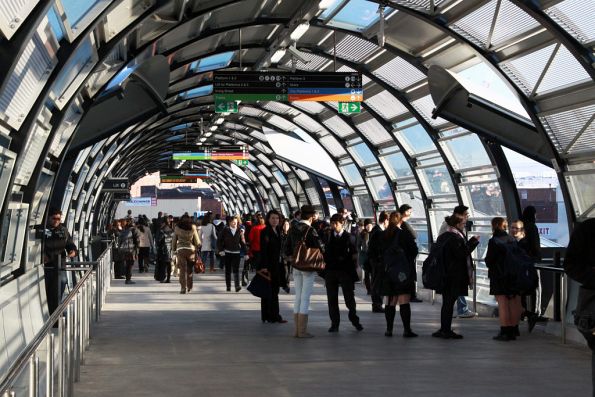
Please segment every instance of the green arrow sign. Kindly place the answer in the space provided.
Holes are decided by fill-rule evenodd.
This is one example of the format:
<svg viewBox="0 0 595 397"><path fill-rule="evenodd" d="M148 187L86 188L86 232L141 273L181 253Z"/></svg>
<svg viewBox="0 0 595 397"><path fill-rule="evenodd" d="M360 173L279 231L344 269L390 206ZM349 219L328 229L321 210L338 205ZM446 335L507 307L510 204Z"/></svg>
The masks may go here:
<svg viewBox="0 0 595 397"><path fill-rule="evenodd" d="M237 113L238 111L238 106L237 102L233 101L221 101L216 99L215 102L215 112L218 113Z"/></svg>
<svg viewBox="0 0 595 397"><path fill-rule="evenodd" d="M249 160L233 160L233 162L237 165L241 167L249 165L248 164Z"/></svg>
<svg viewBox="0 0 595 397"><path fill-rule="evenodd" d="M345 114L356 113L361 113L361 102L338 102L338 109L339 113Z"/></svg>

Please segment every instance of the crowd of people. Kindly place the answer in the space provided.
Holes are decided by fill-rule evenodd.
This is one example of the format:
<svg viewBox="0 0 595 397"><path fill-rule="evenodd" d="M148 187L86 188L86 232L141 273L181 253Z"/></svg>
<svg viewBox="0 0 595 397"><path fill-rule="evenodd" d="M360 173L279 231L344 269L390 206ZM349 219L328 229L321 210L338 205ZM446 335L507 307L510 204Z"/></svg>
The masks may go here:
<svg viewBox="0 0 595 397"><path fill-rule="evenodd" d="M361 220L343 208L329 219L320 219L314 207L305 205L289 219L274 209L264 214L222 217L208 213L198 219L185 214L178 218L160 213L155 220L140 214L135 220L130 213L126 218L114 221L108 233L114 244L115 279L126 279L125 284L132 284L132 269L137 262L139 273L148 272L150 263L155 262L154 279L163 283L170 283L172 274L177 273L181 294L189 293L193 287L193 270L199 261L207 272L224 271L226 291L239 292L250 280L250 271L256 272L267 279L273 292L261 301L261 321L271 323L286 323L279 310L279 291L289 292L291 279L295 291L293 312L296 337L313 337L307 329L310 300L316 275L323 279L326 290L330 323L329 332L338 332L340 324L339 291L340 286L351 325L358 331L364 330L356 310L355 284L361 277L371 301L372 312L385 314L387 338L393 335L397 306L403 327L402 336L408 338L417 337L411 326L411 302L421 302L416 296L418 246L416 230L409 224L413 208L404 203L396 212L379 212L377 222L371 219ZM523 215L523 220L512 221L509 235L507 221L499 216L492 220L493 237L489 241L485 260L490 280L490 291L497 301L501 328L494 339L500 341L514 340L519 336L518 325L522 318L527 318L532 329L538 316L535 312L535 287L521 289L504 262L519 260L509 253L511 247L522 252L526 261L534 263L540 260L539 236L535 224L535 208L529 207ZM462 339L451 327L455 304L458 317L465 318L476 316L469 309L465 298L473 284L474 264L471 254L479 244L480 236L468 236L468 207L459 204L442 223L433 250L439 249L444 278L442 286L436 291L442 295L441 326L432 336L447 339ZM299 265L299 250L317 251L325 265L321 268L312 269Z"/></svg>

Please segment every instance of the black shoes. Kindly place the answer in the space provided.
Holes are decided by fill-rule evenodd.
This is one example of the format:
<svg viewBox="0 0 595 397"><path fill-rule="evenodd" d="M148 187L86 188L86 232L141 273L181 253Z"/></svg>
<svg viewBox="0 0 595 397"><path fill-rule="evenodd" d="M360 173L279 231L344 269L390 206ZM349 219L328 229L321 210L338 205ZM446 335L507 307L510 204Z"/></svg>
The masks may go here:
<svg viewBox="0 0 595 397"><path fill-rule="evenodd" d="M392 330L387 330L384 335L387 337L392 337L393 335Z"/></svg>
<svg viewBox="0 0 595 397"><path fill-rule="evenodd" d="M126 284L136 284L134 281L130 280L126 280L125 283Z"/></svg>
<svg viewBox="0 0 595 397"><path fill-rule="evenodd" d="M226 287L226 291L229 292L231 291L231 289L228 285L228 287Z"/></svg>
<svg viewBox="0 0 595 397"><path fill-rule="evenodd" d="M442 331L443 330L438 330L432 334L432 337L435 337L445 339L463 339L463 336L454 332L455 331L450 330L446 332Z"/></svg>
<svg viewBox="0 0 595 397"><path fill-rule="evenodd" d="M335 333L339 331L339 326L337 325L332 325L328 330L329 333Z"/></svg>
<svg viewBox="0 0 595 397"><path fill-rule="evenodd" d="M410 338L417 337L419 336L410 330L406 330L403 334L404 339L405 338Z"/></svg>
<svg viewBox="0 0 595 397"><path fill-rule="evenodd" d="M355 323L357 324L353 324L353 325L358 332L363 330L363 326L359 323Z"/></svg>
<svg viewBox="0 0 595 397"><path fill-rule="evenodd" d="M241 289L241 287L240 286L236 286L235 288L235 292L239 292Z"/></svg>
<svg viewBox="0 0 595 397"><path fill-rule="evenodd" d="M375 313L385 313L385 310L381 307L373 306L372 308L372 312Z"/></svg>
<svg viewBox="0 0 595 397"><path fill-rule="evenodd" d="M493 337L493 340L500 341L511 341L516 340L515 331L515 327L513 326L508 326L504 327L500 327L500 330L499 334Z"/></svg>

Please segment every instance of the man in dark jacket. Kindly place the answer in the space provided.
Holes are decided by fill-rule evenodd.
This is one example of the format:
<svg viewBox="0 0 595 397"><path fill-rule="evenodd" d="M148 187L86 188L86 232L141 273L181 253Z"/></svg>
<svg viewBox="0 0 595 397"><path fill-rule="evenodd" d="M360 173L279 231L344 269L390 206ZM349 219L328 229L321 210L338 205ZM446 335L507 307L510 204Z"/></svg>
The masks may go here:
<svg viewBox="0 0 595 397"><path fill-rule="evenodd" d="M379 292L379 286L377 285L380 278L378 277L384 271L382 257L382 235L384 230L388 227L389 219L389 215L386 211L382 211L379 215L378 222L374 227L370 233L368 248L368 255L369 267L371 270L371 288L372 312L377 313L384 313L382 306L382 298Z"/></svg>
<svg viewBox="0 0 595 397"><path fill-rule="evenodd" d="M67 283L67 277L65 270L66 257L73 258L76 254L77 248L65 226L61 222L63 213L59 210L54 210L50 212L48 226L45 232L44 252L45 278L49 312L53 313L59 305Z"/></svg>
<svg viewBox="0 0 595 397"><path fill-rule="evenodd" d="M356 304L354 294L354 284L358 279L356 268L357 260L357 252L353 241L350 234L343 229L344 222L341 214L336 214L331 217L331 230L325 245L325 251L324 255L325 259L326 267L324 271L324 275L328 301L329 314L331 321L331 326L328 331L331 332L338 332L340 320L340 316L338 302L338 290L340 285L343 292L345 303L349 311L349 319L355 328L359 331L363 330L356 312Z"/></svg>
<svg viewBox="0 0 595 397"><path fill-rule="evenodd" d="M564 264L565 271L571 278L582 284L579 294L575 318L579 329L585 338L592 352L592 370L593 396L595 397L595 282L595 244L593 244L593 237L595 234L595 219L590 219L583 222L576 227L571 237L566 253Z"/></svg>
<svg viewBox="0 0 595 397"><path fill-rule="evenodd" d="M417 282L417 272L416 259L418 252L417 241L417 232L413 228L407 221L412 217L413 208L408 204L404 204L399 207L399 212L401 215L403 221L401 225L401 229L405 232L405 239L409 241L413 241L412 245L413 250L408 257L411 257L411 264L415 282ZM423 301L416 296L416 287L412 290L410 302L421 302Z"/></svg>

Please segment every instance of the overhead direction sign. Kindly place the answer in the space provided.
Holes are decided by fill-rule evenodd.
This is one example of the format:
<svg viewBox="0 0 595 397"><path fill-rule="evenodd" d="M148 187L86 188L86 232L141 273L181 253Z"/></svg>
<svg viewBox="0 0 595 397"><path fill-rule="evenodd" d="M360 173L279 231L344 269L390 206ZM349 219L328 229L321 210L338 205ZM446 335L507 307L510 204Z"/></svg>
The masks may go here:
<svg viewBox="0 0 595 397"><path fill-rule="evenodd" d="M102 191L107 192L114 192L123 193L128 192L130 188L128 178L109 178L105 180L103 186Z"/></svg>
<svg viewBox="0 0 595 397"><path fill-rule="evenodd" d="M238 113L238 103L235 101L219 100L215 99L215 113Z"/></svg>
<svg viewBox="0 0 595 397"><path fill-rule="evenodd" d="M114 201L128 201L131 199L131 195L129 192L126 192L122 193L114 193L112 199Z"/></svg>
<svg viewBox="0 0 595 397"><path fill-rule="evenodd" d="M339 102L338 105L338 112L344 114L357 113L361 113L361 102Z"/></svg>
<svg viewBox="0 0 595 397"><path fill-rule="evenodd" d="M172 160L187 160L191 161L210 160L220 161L221 160L248 160L249 156L248 147L241 145L228 145L224 146L198 146L183 148L173 149Z"/></svg>
<svg viewBox="0 0 595 397"><path fill-rule="evenodd" d="M252 102L261 101L323 101L360 102L364 100L361 73L355 72L298 72L294 73L260 72L239 72L217 71L213 73L215 103L234 101Z"/></svg>

